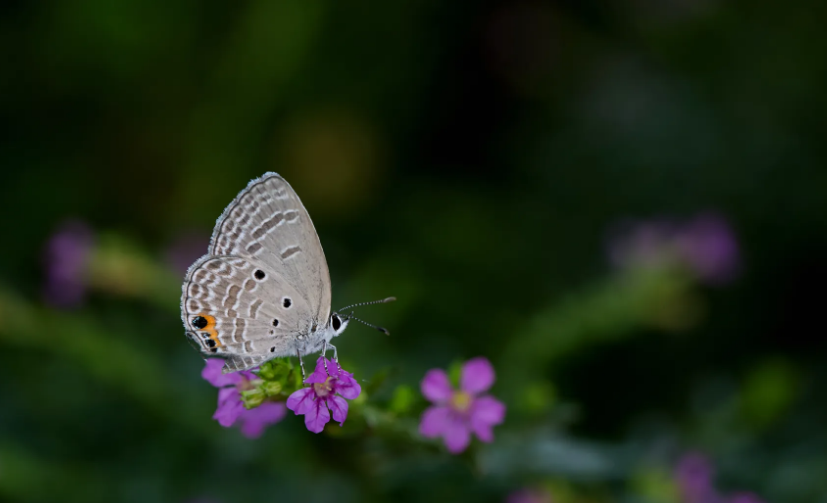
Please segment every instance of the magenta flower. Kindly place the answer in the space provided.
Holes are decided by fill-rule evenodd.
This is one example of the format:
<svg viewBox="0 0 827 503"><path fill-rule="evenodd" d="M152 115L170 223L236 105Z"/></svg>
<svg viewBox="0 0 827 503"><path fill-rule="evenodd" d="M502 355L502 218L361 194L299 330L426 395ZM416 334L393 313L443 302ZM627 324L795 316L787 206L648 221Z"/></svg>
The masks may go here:
<svg viewBox="0 0 827 503"><path fill-rule="evenodd" d="M46 279L43 292L46 302L58 307L75 307L82 303L86 289L86 276L88 263L94 241L94 234L90 227L81 221L68 221L61 225L48 242L44 251L44 259L46 270Z"/></svg>
<svg viewBox="0 0 827 503"><path fill-rule="evenodd" d="M675 476L683 500L687 503L711 503L718 500L718 494L714 487L712 478L713 470L711 463L706 457L698 453L687 453L679 461L675 470Z"/></svg>
<svg viewBox="0 0 827 503"><path fill-rule="evenodd" d="M242 434L249 438L257 438L262 435L266 427L279 421L287 414L283 403L266 401L257 407L249 410L245 408L242 401L241 392L253 388L249 381L256 379L255 375L248 371L244 371L226 374L221 373L224 363L222 359L214 358L206 360L206 365L202 372L202 377L215 387L219 388L218 399L218 406L213 416L222 427L230 427L237 423L240 424Z"/></svg>
<svg viewBox="0 0 827 503"><path fill-rule="evenodd" d="M315 370L304 382L312 386L300 389L291 394L286 403L287 408L294 411L296 415L305 415L305 423L308 430L319 434L330 420L330 411L332 411L333 419L343 425L348 413L348 404L345 399L353 400L361 394L361 388L352 375L340 368L337 364L326 359L322 356L317 361ZM325 361L329 370L325 372Z"/></svg>
<svg viewBox="0 0 827 503"><path fill-rule="evenodd" d="M459 390L453 390L447 374L442 369L433 369L428 371L421 383L421 389L424 396L435 404L423 413L420 425L420 433L424 436L430 438L442 437L449 452L456 454L465 450L469 443L471 431L483 442L493 442L493 426L503 422L505 414L505 405L490 395L480 395L491 387L495 379L494 371L489 361L481 356L470 360L463 365Z"/></svg>

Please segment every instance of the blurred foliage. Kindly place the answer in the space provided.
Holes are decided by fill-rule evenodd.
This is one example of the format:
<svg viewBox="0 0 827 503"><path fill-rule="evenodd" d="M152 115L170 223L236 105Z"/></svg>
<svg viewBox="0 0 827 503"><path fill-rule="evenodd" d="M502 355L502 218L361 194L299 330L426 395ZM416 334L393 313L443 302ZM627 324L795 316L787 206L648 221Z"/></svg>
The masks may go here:
<svg viewBox="0 0 827 503"><path fill-rule="evenodd" d="M827 383L820 299L827 276L827 151L822 136L827 109L827 41L822 34L826 5L812 0L786 9L776 3L699 0L336 3L323 0L227 3L80 0L52 3L10 1L0 6L0 144L3 256L0 267L0 500L25 502L362 501L502 501L528 487L561 502L687 503L674 468L685 452L703 451L714 467L714 486L725 495L749 490L768 503L827 502L827 409L820 393ZM186 343L179 315L180 283L187 265L204 251L216 217L248 181L271 169L291 181L313 218L331 267L335 306L395 295L398 303L360 309L356 315L390 329L390 338L353 324L337 344L343 366L354 373L364 389L344 427L332 424L315 436L292 413L255 441L212 421L217 391L199 376L204 362ZM418 417L427 405L417 386L428 368L452 368L478 354L492 360L498 376L491 392L509 406L492 444L475 443L459 457L418 435ZM624 221L685 220L712 211L727 221L739 246L739 269L732 281L714 285L673 259L614 264L612 243ZM77 275L61 279L81 282L79 303L58 305L45 293L59 268L50 245L68 222L82 222L95 234ZM257 391L270 398L283 394L270 385Z"/></svg>

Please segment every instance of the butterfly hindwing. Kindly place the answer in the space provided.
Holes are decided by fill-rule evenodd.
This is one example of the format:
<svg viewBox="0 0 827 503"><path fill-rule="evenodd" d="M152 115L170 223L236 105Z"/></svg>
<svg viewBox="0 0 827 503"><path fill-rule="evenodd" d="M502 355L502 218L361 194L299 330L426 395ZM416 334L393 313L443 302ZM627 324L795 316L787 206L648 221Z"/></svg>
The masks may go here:
<svg viewBox="0 0 827 503"><path fill-rule="evenodd" d="M266 266L246 258L204 256L191 266L184 283L182 295L182 315L188 336L205 356L218 356L228 359L225 369L230 371L253 367L272 357L294 355L295 335L307 332L311 323L310 308L307 302L291 284Z"/></svg>

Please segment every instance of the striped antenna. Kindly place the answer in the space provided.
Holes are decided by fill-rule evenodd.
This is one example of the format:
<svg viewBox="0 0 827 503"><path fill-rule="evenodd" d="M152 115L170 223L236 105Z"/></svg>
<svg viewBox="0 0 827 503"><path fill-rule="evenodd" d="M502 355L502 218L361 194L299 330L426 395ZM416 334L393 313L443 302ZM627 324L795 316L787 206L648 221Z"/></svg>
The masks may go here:
<svg viewBox="0 0 827 503"><path fill-rule="evenodd" d="M387 297L387 298L380 300L359 303L348 306L344 308L338 309L336 312L342 313L342 311L356 307L391 302L397 299L394 297ZM361 321L360 319L356 321Z"/></svg>

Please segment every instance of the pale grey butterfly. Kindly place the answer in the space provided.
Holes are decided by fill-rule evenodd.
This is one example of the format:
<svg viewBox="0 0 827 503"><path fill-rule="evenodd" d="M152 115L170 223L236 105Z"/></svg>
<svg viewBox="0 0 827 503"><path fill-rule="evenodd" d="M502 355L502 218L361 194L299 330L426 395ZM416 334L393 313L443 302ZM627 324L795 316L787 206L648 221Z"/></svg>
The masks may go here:
<svg viewBox="0 0 827 503"><path fill-rule="evenodd" d="M336 348L330 344L332 338L342 334L351 319L363 322L353 316L331 312L331 283L327 264L319 239L309 215L292 187L278 174L271 172L251 181L238 195L217 220L206 255L197 260L188 270L182 289L181 312L187 336L204 356L225 358L224 373L253 368L275 357L301 356L330 349L334 350L334 360L338 359ZM391 298L349 306L343 309L395 300ZM364 323L386 333L385 329Z"/></svg>

